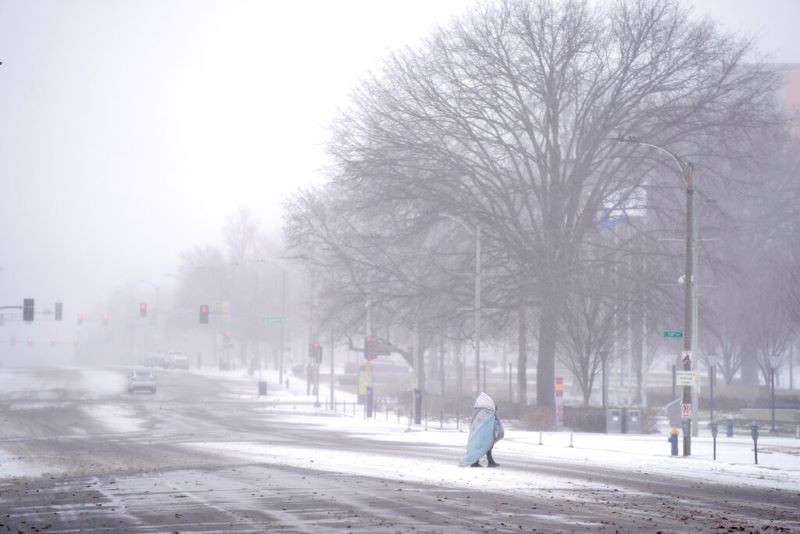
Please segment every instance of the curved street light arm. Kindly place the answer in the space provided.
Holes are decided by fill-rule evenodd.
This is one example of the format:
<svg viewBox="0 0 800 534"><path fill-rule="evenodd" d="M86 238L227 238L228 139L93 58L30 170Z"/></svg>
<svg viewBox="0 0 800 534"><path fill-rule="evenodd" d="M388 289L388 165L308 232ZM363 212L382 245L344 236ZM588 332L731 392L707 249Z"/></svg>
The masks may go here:
<svg viewBox="0 0 800 534"><path fill-rule="evenodd" d="M687 182L687 186L692 187L692 167L691 163L685 160L667 148L654 144L641 141L634 136L627 136L623 137L610 138L615 141L628 143L646 146L658 150L670 156L674 160Z"/></svg>
<svg viewBox="0 0 800 534"><path fill-rule="evenodd" d="M461 219L455 216L451 215L447 213L439 213L440 217L447 218L459 224L465 228L471 235L475 236L475 231L473 227L465 222Z"/></svg>

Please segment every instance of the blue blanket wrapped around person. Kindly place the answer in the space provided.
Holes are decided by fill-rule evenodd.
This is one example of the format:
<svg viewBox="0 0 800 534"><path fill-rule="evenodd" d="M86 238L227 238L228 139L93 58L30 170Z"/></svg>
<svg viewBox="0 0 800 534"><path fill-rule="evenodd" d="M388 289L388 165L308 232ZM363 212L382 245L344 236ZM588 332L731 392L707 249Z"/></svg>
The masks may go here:
<svg viewBox="0 0 800 534"><path fill-rule="evenodd" d="M504 437L504 430L502 424L496 414L496 405L489 395L481 392L475 403L467 445L466 455L459 462L459 466L468 466L473 464L490 451L496 442Z"/></svg>

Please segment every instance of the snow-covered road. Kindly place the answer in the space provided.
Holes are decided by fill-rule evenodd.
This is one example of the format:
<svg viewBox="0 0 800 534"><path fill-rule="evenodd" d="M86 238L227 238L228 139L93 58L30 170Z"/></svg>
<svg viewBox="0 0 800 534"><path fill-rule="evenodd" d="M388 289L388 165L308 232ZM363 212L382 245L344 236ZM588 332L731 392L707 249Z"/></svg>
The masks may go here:
<svg viewBox="0 0 800 534"><path fill-rule="evenodd" d="M50 525L50 531L97 528L146 531L309 530L415 531L514 530L524 529L567 530L677 531L723 527L800 529L800 440L763 437L759 442L759 466L753 463L752 441L741 437L718 439L718 461L711 460L711 437L694 438L692 457L671 457L665 435L618 435L524 431L508 421L506 438L494 447L500 469L457 468L467 436L452 423L414 426L392 414L366 419L351 407L334 413L312 404L300 382L288 390L278 387L276 378L267 373L271 395L258 398L253 378L239 372L161 372L157 395L125 394L123 370L59 369L3 369L0 379L9 385L0 396L0 507L10 511L1 524L23 530Z"/></svg>

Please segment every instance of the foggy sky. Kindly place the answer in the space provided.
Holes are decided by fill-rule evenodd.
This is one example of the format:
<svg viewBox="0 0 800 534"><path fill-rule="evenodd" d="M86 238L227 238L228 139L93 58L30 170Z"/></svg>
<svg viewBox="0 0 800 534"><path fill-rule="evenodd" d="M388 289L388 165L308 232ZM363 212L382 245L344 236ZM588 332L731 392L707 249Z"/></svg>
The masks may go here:
<svg viewBox="0 0 800 534"><path fill-rule="evenodd" d="M40 308L64 301L66 325L74 326L75 313L105 299L111 288L142 278L166 291L175 282L164 274L176 271L179 253L198 244L220 244L223 222L241 206L249 207L262 222L262 228L279 236L282 202L297 188L322 181L323 149L327 125L337 107L346 106L348 90L391 49L415 43L434 25L462 12L472 2L460 0L262 2L254 1L56 1L0 0L0 255L0 305L19 305L24 297L35 297ZM777 62L800 63L800 41L796 35L800 3L793 0L698 0L697 10L719 19L726 29L754 35ZM140 301L153 299L150 284L139 284ZM7 337L0 326L0 344Z"/></svg>

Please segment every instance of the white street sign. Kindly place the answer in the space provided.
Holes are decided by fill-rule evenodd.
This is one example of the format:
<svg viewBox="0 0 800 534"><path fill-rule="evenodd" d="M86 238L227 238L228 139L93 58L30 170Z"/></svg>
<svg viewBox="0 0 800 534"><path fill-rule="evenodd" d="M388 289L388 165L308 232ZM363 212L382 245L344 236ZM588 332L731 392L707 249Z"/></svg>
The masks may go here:
<svg viewBox="0 0 800 534"><path fill-rule="evenodd" d="M697 371L684 371L680 370L676 372L676 385L681 386L694 386L698 383L699 379Z"/></svg>
<svg viewBox="0 0 800 534"><path fill-rule="evenodd" d="M688 419L692 418L692 404L688 403L683 403L685 404L681 404L681 415L682 419Z"/></svg>

